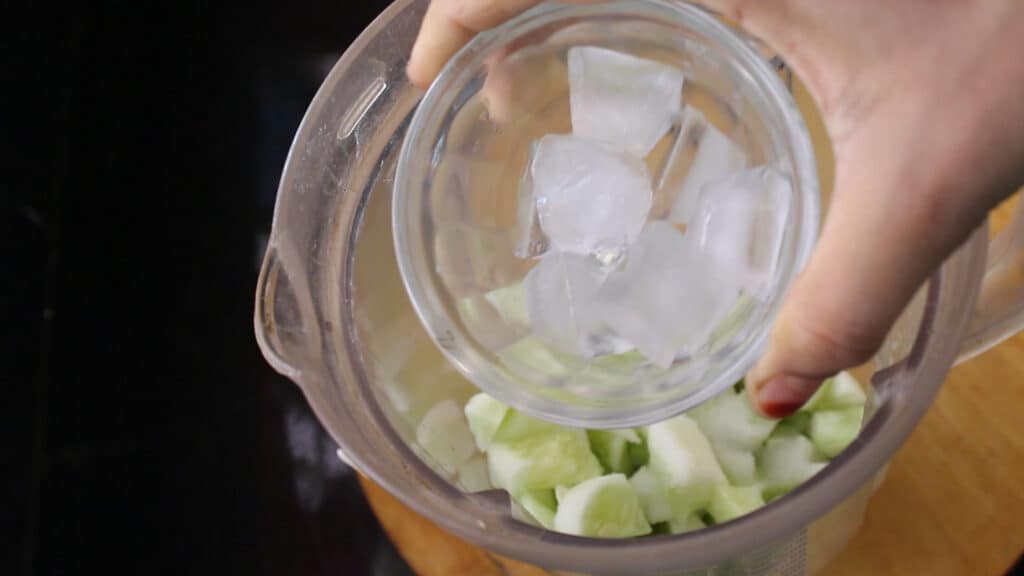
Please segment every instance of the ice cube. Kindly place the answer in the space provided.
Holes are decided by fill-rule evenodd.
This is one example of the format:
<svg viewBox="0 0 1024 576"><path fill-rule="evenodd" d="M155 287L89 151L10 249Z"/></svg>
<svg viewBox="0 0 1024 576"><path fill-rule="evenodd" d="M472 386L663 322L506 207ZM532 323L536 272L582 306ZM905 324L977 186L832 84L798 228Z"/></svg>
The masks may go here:
<svg viewBox="0 0 1024 576"><path fill-rule="evenodd" d="M534 334L543 341L561 351L576 355L589 356L596 353L590 339L601 332L601 322L594 305L595 295L605 276L599 263L593 258L572 253L548 252L525 278L527 308Z"/></svg>
<svg viewBox="0 0 1024 576"><path fill-rule="evenodd" d="M645 156L669 128L672 116L680 107L684 77L681 71L669 65L602 48L587 46L579 46L569 49L568 56L571 115L573 133L579 136L608 143L639 157Z"/></svg>
<svg viewBox="0 0 1024 576"><path fill-rule="evenodd" d="M695 212L702 187L707 183L716 179L723 178L746 167L747 159L743 149L709 122L700 111L692 108L686 108L684 119L685 136L695 142L697 150L687 173L686 177L676 195L669 218L674 222L690 224Z"/></svg>
<svg viewBox="0 0 1024 576"><path fill-rule="evenodd" d="M726 281L734 282L753 296L763 298L773 279L783 239L791 201L791 188L789 180L778 171L768 166L760 166L707 183L701 190L698 214L694 220L692 230L701 249L713 263L717 274Z"/></svg>
<svg viewBox="0 0 1024 576"><path fill-rule="evenodd" d="M610 274L598 291L597 302L603 319L611 329L634 345L636 349L660 367L669 367L678 354L696 351L706 342L715 326L736 300L737 291L711 274L711 265L698 248L669 223L655 220L647 225L635 243L630 247L624 266Z"/></svg>
<svg viewBox="0 0 1024 576"><path fill-rule="evenodd" d="M539 221L553 248L581 254L604 254L617 252L636 238L645 223L651 204L652 194L646 168L641 161L599 143L568 135L547 135L538 142L531 165L530 173Z"/></svg>

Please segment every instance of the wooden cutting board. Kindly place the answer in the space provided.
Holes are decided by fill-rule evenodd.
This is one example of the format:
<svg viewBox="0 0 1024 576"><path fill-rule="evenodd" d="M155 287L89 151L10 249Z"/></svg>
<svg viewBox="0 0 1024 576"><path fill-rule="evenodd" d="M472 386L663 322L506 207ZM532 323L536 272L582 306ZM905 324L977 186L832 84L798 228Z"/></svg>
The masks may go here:
<svg viewBox="0 0 1024 576"><path fill-rule="evenodd" d="M1024 370L1024 335L1020 335L952 371L936 402L893 461L883 485L871 501L864 526L844 552L825 571L822 576L1003 575L1024 550ZM364 491L382 525L410 566L421 576L466 576L541 575L546 571L487 553L437 528L370 481L363 479Z"/></svg>

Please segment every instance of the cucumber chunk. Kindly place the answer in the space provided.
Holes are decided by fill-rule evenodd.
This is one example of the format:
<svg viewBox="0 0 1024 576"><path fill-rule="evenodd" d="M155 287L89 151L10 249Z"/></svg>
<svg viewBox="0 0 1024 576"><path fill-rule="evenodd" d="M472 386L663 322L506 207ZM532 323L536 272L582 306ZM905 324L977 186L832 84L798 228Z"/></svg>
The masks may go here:
<svg viewBox="0 0 1024 576"><path fill-rule="evenodd" d="M588 430L587 433L591 448L607 473L618 472L628 474L634 470L628 449L629 444L640 444L640 437L631 429L624 430Z"/></svg>
<svg viewBox="0 0 1024 576"><path fill-rule="evenodd" d="M572 431L584 434L583 430L575 430L542 420L513 409L509 407L501 424L494 434L491 442L508 442L541 435Z"/></svg>
<svg viewBox="0 0 1024 576"><path fill-rule="evenodd" d="M523 372L534 375L541 379L562 379L567 378L582 367L577 360L570 356L558 352L549 347L536 338L531 336L520 339L497 353L500 360L515 373Z"/></svg>
<svg viewBox="0 0 1024 576"><path fill-rule="evenodd" d="M509 411L509 407L484 393L477 393L465 405L464 412L477 447L481 451L486 451Z"/></svg>
<svg viewBox="0 0 1024 576"><path fill-rule="evenodd" d="M759 473L763 490L763 496L767 499L772 499L782 495L791 490L817 473L825 467L826 463L821 461L811 441L803 436L786 436L768 439L761 453Z"/></svg>
<svg viewBox="0 0 1024 576"><path fill-rule="evenodd" d="M765 505L760 486L717 486L714 491L708 511L716 523L723 523L735 519Z"/></svg>
<svg viewBox="0 0 1024 576"><path fill-rule="evenodd" d="M647 436L651 470L664 485L675 515L682 515L704 507L709 504L714 486L729 483L715 456L710 444L696 423L684 414L648 427Z"/></svg>
<svg viewBox="0 0 1024 576"><path fill-rule="evenodd" d="M554 493L556 498L556 502L560 503L570 488L569 486L559 485L554 489Z"/></svg>
<svg viewBox="0 0 1024 576"><path fill-rule="evenodd" d="M514 497L533 491L553 489L560 485L574 485L603 473L600 464L590 450L584 430L572 430L563 428L548 433L538 434L510 441L493 441L489 448L488 455L489 475L494 486L506 490Z"/></svg>
<svg viewBox="0 0 1024 576"><path fill-rule="evenodd" d="M460 486L465 490L469 492L477 492L487 490L491 488L486 459L481 456L475 456L458 467L457 474L457 480Z"/></svg>
<svg viewBox="0 0 1024 576"><path fill-rule="evenodd" d="M839 373L834 377L826 380L815 394L805 404L801 409L805 411L832 410L865 405L867 398L865 391L853 376L844 371Z"/></svg>
<svg viewBox="0 0 1024 576"><path fill-rule="evenodd" d="M569 380L571 386L614 386L620 384L623 380L634 377L638 371L644 370L650 363L642 354L636 351L629 351L621 353L605 355L594 358L578 373Z"/></svg>
<svg viewBox="0 0 1024 576"><path fill-rule="evenodd" d="M652 529L644 515L640 502L632 486L623 474L612 474L585 481L575 486L568 491L559 505L554 518L554 529L563 533L602 538L622 538L645 535L651 533Z"/></svg>
<svg viewBox="0 0 1024 576"><path fill-rule="evenodd" d="M689 411L687 415L696 421L701 430L713 446L728 449L752 452L760 447L776 426L778 421L765 418L759 415L751 405L744 393L737 393L730 390Z"/></svg>
<svg viewBox="0 0 1024 576"><path fill-rule="evenodd" d="M631 476L630 481L639 499L645 515L649 523L654 524L670 520L674 515L664 487L655 475L646 467L641 467Z"/></svg>
<svg viewBox="0 0 1024 576"><path fill-rule="evenodd" d="M434 405L424 416L416 430L416 441L430 458L448 474L454 474L458 467L471 458L475 450L474 440L462 411L454 400L445 400Z"/></svg>
<svg viewBox="0 0 1024 576"><path fill-rule="evenodd" d="M631 465L634 470L647 465L649 461L649 453L646 442L647 441L643 440L639 443L634 444L632 443L627 445L627 450L630 460Z"/></svg>
<svg viewBox="0 0 1024 576"><path fill-rule="evenodd" d="M553 490L545 490L541 491L526 492L517 499L522 508L528 512L542 527L549 529L554 528L554 519L557 506L555 495Z"/></svg>
<svg viewBox="0 0 1024 576"><path fill-rule="evenodd" d="M530 322L525 300L525 289L522 283L518 283L488 292L484 295L484 299L494 307L503 321L507 323L522 326L529 326Z"/></svg>
<svg viewBox="0 0 1024 576"><path fill-rule="evenodd" d="M706 524L698 513L691 513L681 517L672 519L668 521L668 530L670 534L678 534L706 528Z"/></svg>
<svg viewBox="0 0 1024 576"><path fill-rule="evenodd" d="M799 411L782 419L773 431L771 437L778 437L798 435L808 435L809 433L811 418L811 412Z"/></svg>
<svg viewBox="0 0 1024 576"><path fill-rule="evenodd" d="M755 457L753 453L741 450L725 448L720 448L716 445L712 445L713 449L721 467L732 485L748 485L756 483L757 479Z"/></svg>
<svg viewBox="0 0 1024 576"><path fill-rule="evenodd" d="M860 431L863 419L864 409L861 405L839 410L824 410L813 413L810 423L810 438L817 449L826 456L830 458L837 456L842 451L856 438Z"/></svg>

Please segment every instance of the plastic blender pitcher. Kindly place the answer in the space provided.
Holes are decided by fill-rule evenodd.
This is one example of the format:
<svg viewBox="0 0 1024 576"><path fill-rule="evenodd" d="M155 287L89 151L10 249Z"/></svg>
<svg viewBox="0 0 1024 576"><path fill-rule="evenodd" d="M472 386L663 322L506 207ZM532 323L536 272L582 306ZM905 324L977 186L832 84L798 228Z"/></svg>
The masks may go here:
<svg viewBox="0 0 1024 576"><path fill-rule="evenodd" d="M387 9L348 49L318 91L295 138L281 182L272 231L258 285L255 325L259 345L272 366L298 384L350 463L421 514L463 539L499 553L555 570L599 574L802 574L815 572L840 551L860 525L868 500L889 459L924 415L953 361L970 357L1019 330L1024 320L1024 294L1018 273L1022 239L1019 211L1008 228L989 244L986 227L977 231L932 277L895 325L879 354L858 372L870 380L873 392L864 429L856 441L819 474L789 494L742 518L697 532L623 540L597 540L547 532L514 519L507 498L497 491L469 492L456 474L432 464L415 442L415 427L425 412L440 401L463 402L477 390L441 352L419 319L403 286L392 240L392 197L399 152L423 93L407 83L404 68L427 1L400 0ZM707 15L686 4L654 2L604 5L599 12L619 27L636 21L638 4L656 5L678 22L706 22ZM738 33L719 26L705 29L704 34L739 38Z"/></svg>

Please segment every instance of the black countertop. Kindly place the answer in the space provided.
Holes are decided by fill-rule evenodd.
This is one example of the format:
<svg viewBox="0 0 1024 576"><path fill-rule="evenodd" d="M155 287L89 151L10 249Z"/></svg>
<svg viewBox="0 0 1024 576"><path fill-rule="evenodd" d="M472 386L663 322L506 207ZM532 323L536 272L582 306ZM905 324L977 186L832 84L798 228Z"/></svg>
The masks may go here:
<svg viewBox="0 0 1024 576"><path fill-rule="evenodd" d="M12 513L0 514L13 539L13 574L78 574L95 567L105 573L400 574L410 573L380 529L362 495L353 472L334 457L334 444L315 420L295 387L267 367L254 342L252 316L257 268L269 224L279 175L292 135L321 78L356 34L387 4L306 1L231 5L216 3L94 3L6 18L4 134L8 165L4 172L2 237L7 248L2 354L6 438Z"/></svg>

